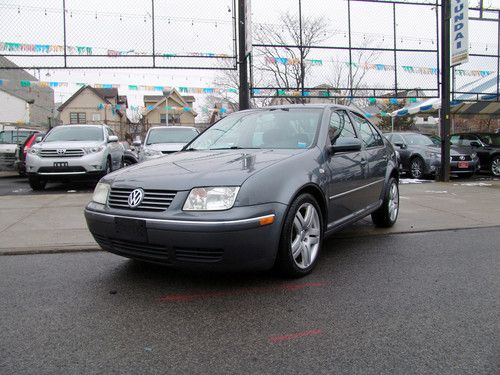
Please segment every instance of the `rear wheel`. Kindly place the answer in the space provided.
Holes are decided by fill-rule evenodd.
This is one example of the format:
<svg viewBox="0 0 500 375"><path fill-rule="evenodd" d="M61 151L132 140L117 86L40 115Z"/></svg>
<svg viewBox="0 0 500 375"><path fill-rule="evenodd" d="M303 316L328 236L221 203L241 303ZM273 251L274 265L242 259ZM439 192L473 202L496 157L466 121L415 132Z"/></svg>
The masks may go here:
<svg viewBox="0 0 500 375"><path fill-rule="evenodd" d="M280 242L276 264L276 268L283 274L290 277L301 277L306 275L311 272L316 265L318 260L322 244L322 235L323 235L321 211L317 202L313 196L309 194L302 194L294 200L287 214L281 235Z"/></svg>
<svg viewBox="0 0 500 375"><path fill-rule="evenodd" d="M419 157L417 156L410 160L410 176L415 179L420 179L424 177L424 170L425 164L423 160Z"/></svg>
<svg viewBox="0 0 500 375"><path fill-rule="evenodd" d="M45 187L47 182L46 180L41 179L37 176L29 176L29 183L31 188L35 191L39 191L44 190Z"/></svg>
<svg viewBox="0 0 500 375"><path fill-rule="evenodd" d="M491 173L495 176L499 177L500 175L500 155L497 155L493 157L491 161L491 168L490 166Z"/></svg>
<svg viewBox="0 0 500 375"><path fill-rule="evenodd" d="M386 189L383 202L381 207L376 211L372 213L371 217L374 224L379 227L389 227L393 226L397 219L399 211L399 188L397 180L394 178L390 178L389 182Z"/></svg>

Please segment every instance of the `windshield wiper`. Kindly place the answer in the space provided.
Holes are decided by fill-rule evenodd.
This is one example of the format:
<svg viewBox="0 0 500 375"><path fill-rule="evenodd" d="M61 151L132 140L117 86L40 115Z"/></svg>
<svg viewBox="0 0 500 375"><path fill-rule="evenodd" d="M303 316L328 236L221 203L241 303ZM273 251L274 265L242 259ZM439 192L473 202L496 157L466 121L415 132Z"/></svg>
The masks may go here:
<svg viewBox="0 0 500 375"><path fill-rule="evenodd" d="M261 149L258 147L246 147L234 146L229 146L231 147L212 148L208 149L211 150L232 150L249 149Z"/></svg>

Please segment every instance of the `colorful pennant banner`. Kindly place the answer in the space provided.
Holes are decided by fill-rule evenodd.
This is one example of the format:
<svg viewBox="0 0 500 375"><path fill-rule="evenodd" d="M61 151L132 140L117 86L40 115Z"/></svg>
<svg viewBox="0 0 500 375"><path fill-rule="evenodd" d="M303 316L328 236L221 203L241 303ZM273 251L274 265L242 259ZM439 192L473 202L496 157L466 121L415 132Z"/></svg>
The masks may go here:
<svg viewBox="0 0 500 375"><path fill-rule="evenodd" d="M64 54L64 45L35 44L4 42L0 42L0 51L7 52L19 52L47 54ZM110 57L116 57L132 55L134 56L141 55L151 56L151 52L138 51L134 49L128 50L120 50L104 48L100 48L85 46L66 46L66 53L72 55L83 55L104 54ZM161 53L157 55L167 60L180 56L178 55L194 57L230 58L230 55L221 53L203 52L188 52L180 54L170 53Z"/></svg>

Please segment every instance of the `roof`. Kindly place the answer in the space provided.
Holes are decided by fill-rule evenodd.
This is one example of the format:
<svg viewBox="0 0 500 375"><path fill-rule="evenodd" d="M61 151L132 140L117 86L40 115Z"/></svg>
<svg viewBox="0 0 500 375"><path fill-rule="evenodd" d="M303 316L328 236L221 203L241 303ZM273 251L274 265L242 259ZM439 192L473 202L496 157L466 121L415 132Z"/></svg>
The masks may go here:
<svg viewBox="0 0 500 375"><path fill-rule="evenodd" d="M182 96L185 101L189 103L195 102L196 100L194 96Z"/></svg>
<svg viewBox="0 0 500 375"><path fill-rule="evenodd" d="M116 88L94 88L94 89L99 95L100 96L104 98L116 98L118 95L118 89Z"/></svg>
<svg viewBox="0 0 500 375"><path fill-rule="evenodd" d="M110 98L117 96L118 91L116 88L106 89L96 89L89 85L85 85L78 90L67 100L60 106L56 109L60 112L72 101L82 92L87 88L100 98L107 104L113 104L106 98ZM106 91L109 90L114 90L117 94L114 96L111 95L112 91ZM120 110L116 111L122 118L123 114Z"/></svg>
<svg viewBox="0 0 500 375"><path fill-rule="evenodd" d="M144 95L144 102L154 102L156 103L164 99L166 97L163 95ZM190 103L197 101L196 100L194 96L184 96L180 95L183 99L185 102ZM173 91L171 91L170 90L169 95L173 93Z"/></svg>
<svg viewBox="0 0 500 375"><path fill-rule="evenodd" d="M1 87L0 86L0 91L5 92L7 94L22 100L26 102L28 101L28 100L17 94L13 92L9 91L6 90Z"/></svg>
<svg viewBox="0 0 500 375"><path fill-rule="evenodd" d="M2 78L14 80L21 80L38 81L34 76L22 69L6 69L2 71ZM15 63L3 56L0 56L0 67L17 68L19 67Z"/></svg>

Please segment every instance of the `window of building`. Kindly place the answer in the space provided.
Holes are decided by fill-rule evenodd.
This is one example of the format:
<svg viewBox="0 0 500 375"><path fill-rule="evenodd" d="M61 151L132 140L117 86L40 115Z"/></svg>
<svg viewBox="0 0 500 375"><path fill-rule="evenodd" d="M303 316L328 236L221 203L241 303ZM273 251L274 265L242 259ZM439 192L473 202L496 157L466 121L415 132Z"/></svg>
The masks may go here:
<svg viewBox="0 0 500 375"><path fill-rule="evenodd" d="M70 115L70 124L85 124L86 122L86 113L84 112L71 112Z"/></svg>
<svg viewBox="0 0 500 375"><path fill-rule="evenodd" d="M92 120L93 122L97 122L101 121L101 115L98 113L93 113L92 116Z"/></svg>

